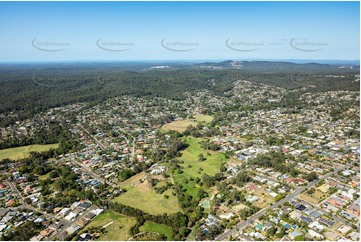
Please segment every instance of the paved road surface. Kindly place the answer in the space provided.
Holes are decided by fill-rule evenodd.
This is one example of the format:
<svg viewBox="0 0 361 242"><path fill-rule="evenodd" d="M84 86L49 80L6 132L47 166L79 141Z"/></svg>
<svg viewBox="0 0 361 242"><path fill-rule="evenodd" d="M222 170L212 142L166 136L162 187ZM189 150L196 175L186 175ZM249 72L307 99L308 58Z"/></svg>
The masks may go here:
<svg viewBox="0 0 361 242"><path fill-rule="evenodd" d="M75 165L79 166L86 172L95 179L100 182L104 184L105 183L104 179L103 179L98 175L94 173L91 169L91 168L88 167L81 163L76 161L71 154L70 156L69 154L69 160Z"/></svg>
<svg viewBox="0 0 361 242"><path fill-rule="evenodd" d="M76 124L90 137L100 146L102 150L105 150L106 148L102 143L101 144L99 140L98 140L85 129L81 124Z"/></svg>
<svg viewBox="0 0 361 242"><path fill-rule="evenodd" d="M132 162L135 156L135 144L136 140L135 137L129 134L132 138L132 150L130 155L131 159ZM126 134L130 133L125 130L121 128L119 128L119 130ZM129 141L127 137L126 136L124 137L127 141L128 144L129 142Z"/></svg>

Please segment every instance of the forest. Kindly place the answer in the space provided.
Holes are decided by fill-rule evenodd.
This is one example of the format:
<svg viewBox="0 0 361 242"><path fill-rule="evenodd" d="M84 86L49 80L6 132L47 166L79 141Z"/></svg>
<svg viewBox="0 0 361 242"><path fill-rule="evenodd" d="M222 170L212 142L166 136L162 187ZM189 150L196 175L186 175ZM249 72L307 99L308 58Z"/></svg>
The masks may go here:
<svg viewBox="0 0 361 242"><path fill-rule="evenodd" d="M161 97L177 100L186 98L184 93L205 89L212 91L216 95L222 95L233 87L233 82L240 79L277 86L290 90L299 89L303 87L311 87L309 91L351 90L349 91L359 91L359 82L355 81L355 77L359 72L359 66L341 68L331 65L324 65L312 63L308 64L297 64L286 62L241 62L243 67L239 69L231 68L229 62L225 62L209 64L189 64L169 63L170 68L160 69L151 69L156 63L64 63L0 64L0 127L5 127L19 120L24 120L50 108L81 102L96 103L116 96L125 95Z"/></svg>

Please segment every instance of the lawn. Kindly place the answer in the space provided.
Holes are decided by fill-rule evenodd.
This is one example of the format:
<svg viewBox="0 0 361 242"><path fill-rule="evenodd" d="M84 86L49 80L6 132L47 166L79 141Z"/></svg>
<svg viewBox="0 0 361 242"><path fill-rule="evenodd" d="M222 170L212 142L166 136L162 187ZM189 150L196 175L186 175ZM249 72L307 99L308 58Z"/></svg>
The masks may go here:
<svg viewBox="0 0 361 242"><path fill-rule="evenodd" d="M106 233L100 236L97 240L106 241L122 241L127 240L131 237L128 232L130 228L136 223L136 219L126 216L120 214L110 210L107 210L96 218L77 234L82 234L85 230L91 227L101 227L105 226Z"/></svg>
<svg viewBox="0 0 361 242"><path fill-rule="evenodd" d="M312 194L307 194L307 191L299 195L299 199L300 198L310 203L315 205L319 203L322 200L327 197L327 194L325 194L320 191L316 189L314 193Z"/></svg>
<svg viewBox="0 0 361 242"><path fill-rule="evenodd" d="M38 176L38 179L41 180L45 180L49 178L50 176L50 172L44 175Z"/></svg>
<svg viewBox="0 0 361 242"><path fill-rule="evenodd" d="M141 232L146 232L144 231L150 232L154 232L165 235L167 238L167 240L173 240L172 235L173 237L173 233L171 228L165 225L147 221L147 222L143 223L145 224L139 228L140 233Z"/></svg>
<svg viewBox="0 0 361 242"><path fill-rule="evenodd" d="M185 131L188 126L191 125L196 126L197 124L198 123L193 121L187 120L177 120L166 124L161 127L161 131L166 132L170 130L172 130L176 131L181 132Z"/></svg>
<svg viewBox="0 0 361 242"><path fill-rule="evenodd" d="M14 148L4 149L0 150L0 160L7 158L15 160L28 157L30 153L30 152L34 151L35 152L40 152L49 150L53 148L54 149L58 148L58 144L49 144L45 145L31 145L18 147Z"/></svg>
<svg viewBox="0 0 361 242"><path fill-rule="evenodd" d="M232 207L232 210L238 212L240 211L248 208L245 204L239 203L241 204L238 204Z"/></svg>
<svg viewBox="0 0 361 242"><path fill-rule="evenodd" d="M186 130L186 129L189 125L196 126L198 122L207 123L211 122L213 119L213 117L208 115L198 114L196 115L195 115L194 119L189 120L189 119L173 121L174 122L168 123L166 124L161 127L161 131L166 132L170 130L174 130L180 132L182 132Z"/></svg>
<svg viewBox="0 0 361 242"><path fill-rule="evenodd" d="M209 115L208 115L199 114L195 115L195 120L199 122L203 122L208 123L212 121L213 119L213 117Z"/></svg>
<svg viewBox="0 0 361 242"><path fill-rule="evenodd" d="M180 209L178 203L177 197L172 195L173 189L169 189L162 194L156 193L152 188L149 182L146 179L142 184L139 180L144 177L145 173L143 172L127 180L121 184L121 188L125 188L127 191L114 199L113 202L118 202L122 204L131 206L142 210L151 214L160 214L167 213L169 214L178 212ZM164 195L168 195L170 197L165 199Z"/></svg>
<svg viewBox="0 0 361 242"><path fill-rule="evenodd" d="M187 149L181 152L183 154L178 158L185 163L181 164L183 173L181 174L174 174L173 177L176 182L183 185L183 187L187 189L187 193L196 198L198 189L200 186L193 181L190 181L190 178L202 178L203 174L213 175L220 171L221 164L225 161L225 157L223 153L219 152L204 150L199 143L203 139L197 138L187 137L187 142L189 145ZM203 161L199 161L199 154L204 154L202 155L207 159ZM188 183L184 182L188 179Z"/></svg>
<svg viewBox="0 0 361 242"><path fill-rule="evenodd" d="M254 194L259 197L259 198L260 199L252 204L260 208L263 208L270 204L274 202L274 198L270 196L266 190L266 186L265 188L264 184L260 190L253 191L253 195ZM249 194L250 195L252 195L252 193L250 193ZM248 193L247 195L248 196Z"/></svg>
<svg viewBox="0 0 361 242"><path fill-rule="evenodd" d="M189 145L187 149L181 152L182 154L179 159L185 162L182 165L184 174L181 174L187 178L193 177L195 178L197 177L201 178L203 174L213 175L219 172L222 162L225 162L225 157L223 153L219 152L204 150L199 143L203 140L200 138L196 138L188 137L187 142ZM203 161L199 161L199 155L201 154L207 159Z"/></svg>

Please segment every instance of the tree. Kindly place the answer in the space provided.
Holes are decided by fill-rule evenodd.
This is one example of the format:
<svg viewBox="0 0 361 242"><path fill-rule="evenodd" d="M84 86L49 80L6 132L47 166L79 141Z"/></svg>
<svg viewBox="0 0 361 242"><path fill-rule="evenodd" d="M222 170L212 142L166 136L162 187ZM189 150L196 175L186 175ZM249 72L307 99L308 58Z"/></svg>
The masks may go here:
<svg viewBox="0 0 361 242"><path fill-rule="evenodd" d="M202 162L203 161L207 159L202 155L204 154L199 154L198 159L198 160Z"/></svg>
<svg viewBox="0 0 361 242"><path fill-rule="evenodd" d="M123 181L128 179L134 175L135 173L130 169L123 169L120 173L121 180Z"/></svg>
<svg viewBox="0 0 361 242"><path fill-rule="evenodd" d="M312 188L308 189L307 194L311 195L312 194L316 191L315 190L312 186Z"/></svg>
<svg viewBox="0 0 361 242"><path fill-rule="evenodd" d="M317 176L316 172L312 172L308 174L305 176L305 179L310 182L316 180L318 178L318 174Z"/></svg>
<svg viewBox="0 0 361 242"><path fill-rule="evenodd" d="M276 196L275 199L276 202L281 200L284 196L280 194Z"/></svg>
<svg viewBox="0 0 361 242"><path fill-rule="evenodd" d="M277 231L278 230L274 227L272 227L268 229L267 232L269 236L274 236Z"/></svg>
<svg viewBox="0 0 361 242"><path fill-rule="evenodd" d="M26 203L27 204L31 204L31 199L27 197L24 199L25 204Z"/></svg>
<svg viewBox="0 0 361 242"><path fill-rule="evenodd" d="M207 193L201 188L199 188L197 192L197 194L199 198L200 199L201 199L207 196Z"/></svg>
<svg viewBox="0 0 361 242"><path fill-rule="evenodd" d="M300 133L305 133L308 129L308 128L304 126L301 126L298 128Z"/></svg>

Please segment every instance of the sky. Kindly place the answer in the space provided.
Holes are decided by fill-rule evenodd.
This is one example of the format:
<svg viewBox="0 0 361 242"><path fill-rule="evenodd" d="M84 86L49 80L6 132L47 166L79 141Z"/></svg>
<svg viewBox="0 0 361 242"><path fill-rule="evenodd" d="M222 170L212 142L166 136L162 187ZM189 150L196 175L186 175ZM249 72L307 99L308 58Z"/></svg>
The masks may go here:
<svg viewBox="0 0 361 242"><path fill-rule="evenodd" d="M103 61L172 60L214 60L231 59L235 60L268 59L346 60L360 60L360 2L186 2L0 2L0 61Z"/></svg>

